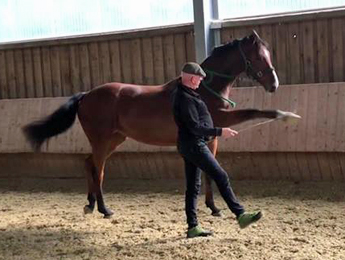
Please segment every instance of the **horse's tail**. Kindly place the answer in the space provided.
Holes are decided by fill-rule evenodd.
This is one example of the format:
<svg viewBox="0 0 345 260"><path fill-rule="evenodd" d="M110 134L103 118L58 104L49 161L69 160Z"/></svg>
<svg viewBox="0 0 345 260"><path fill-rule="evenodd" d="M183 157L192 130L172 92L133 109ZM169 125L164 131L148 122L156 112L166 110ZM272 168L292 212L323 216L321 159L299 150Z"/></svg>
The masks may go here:
<svg viewBox="0 0 345 260"><path fill-rule="evenodd" d="M79 105L79 101L83 98L86 93L78 93L73 95L69 100L50 115L38 121L33 122L23 127L24 134L30 143L32 147L35 151L39 151L41 146L45 140L49 139L49 138L64 132L72 126L75 120Z"/></svg>

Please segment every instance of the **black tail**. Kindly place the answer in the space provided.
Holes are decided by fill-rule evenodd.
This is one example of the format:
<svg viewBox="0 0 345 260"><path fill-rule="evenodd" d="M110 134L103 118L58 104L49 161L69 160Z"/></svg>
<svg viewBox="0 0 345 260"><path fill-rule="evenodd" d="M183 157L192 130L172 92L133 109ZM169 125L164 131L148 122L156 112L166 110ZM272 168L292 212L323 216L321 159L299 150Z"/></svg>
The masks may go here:
<svg viewBox="0 0 345 260"><path fill-rule="evenodd" d="M23 127L23 131L26 137L35 151L39 151L41 146L45 140L49 138L64 132L72 126L75 120L78 109L79 102L83 97L86 93L78 93L73 96L63 105L59 108L51 115L38 121L33 122Z"/></svg>

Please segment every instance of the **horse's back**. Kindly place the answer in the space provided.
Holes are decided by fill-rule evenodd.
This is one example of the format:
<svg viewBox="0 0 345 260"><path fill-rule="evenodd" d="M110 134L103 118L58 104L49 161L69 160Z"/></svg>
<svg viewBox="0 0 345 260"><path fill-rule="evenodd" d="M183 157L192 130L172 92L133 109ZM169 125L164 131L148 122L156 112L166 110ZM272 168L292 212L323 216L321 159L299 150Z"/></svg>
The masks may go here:
<svg viewBox="0 0 345 260"><path fill-rule="evenodd" d="M171 93L176 87L176 79L163 85L138 85L114 82L99 86L87 93L80 103L78 114L81 123L86 132L92 132L91 136L108 136L115 132L119 132L138 141L155 144L158 143L163 144L170 143L176 139L176 132L171 110ZM161 131L161 126L166 126L170 131Z"/></svg>
<svg viewBox="0 0 345 260"><path fill-rule="evenodd" d="M145 94L164 92L170 92L176 87L177 83L177 78L166 83L158 85L141 85L133 84L118 82L113 82L107 83L97 87L90 92L100 91L109 92L114 94L119 92L120 91L121 93L136 96L136 95Z"/></svg>

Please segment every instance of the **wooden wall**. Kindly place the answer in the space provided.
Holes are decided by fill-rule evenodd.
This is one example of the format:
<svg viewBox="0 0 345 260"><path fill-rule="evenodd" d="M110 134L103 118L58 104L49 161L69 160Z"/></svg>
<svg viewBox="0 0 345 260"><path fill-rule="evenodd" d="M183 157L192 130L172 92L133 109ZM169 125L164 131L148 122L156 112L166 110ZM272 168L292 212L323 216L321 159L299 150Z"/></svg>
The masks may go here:
<svg viewBox="0 0 345 260"><path fill-rule="evenodd" d="M179 74L183 64L188 60L195 60L193 30L191 25L127 33L122 33L84 37L49 40L40 42L32 42L4 45L0 46L0 99L68 96L81 91L87 91L98 85L112 81L140 84L161 84L175 77Z"/></svg>
<svg viewBox="0 0 345 260"><path fill-rule="evenodd" d="M271 19L263 19L256 21L246 21L229 23L230 27L223 28L221 35L221 40L223 44L234 39L244 37L250 33L254 28L264 40L268 43L272 56L272 60L278 74L281 84L300 84L309 83L340 82L345 81L345 30L343 25L345 24L345 11L328 14L331 16L323 15L305 15L289 17L278 17ZM252 85L258 85L245 78L237 85L241 86Z"/></svg>
<svg viewBox="0 0 345 260"><path fill-rule="evenodd" d="M291 19L284 16L269 19L224 23L221 30L221 43L246 36L254 29L269 43L273 61L282 85L275 95L266 95L261 88L237 88L232 90L232 97L238 104L238 108L271 108L293 111L303 116L298 124L288 125L279 121L243 132L237 138L221 141L218 157L222 165L234 179L332 180L345 181L345 117L343 111L345 99L345 28L345 12L330 13L321 15L296 15ZM11 177L25 176L44 177L83 177L83 157L91 151L78 121L70 131L49 141L44 145L42 155L32 154L20 130L24 124L49 113L66 100L65 96L81 91L86 91L105 82L114 81L141 84L162 84L177 75L184 61L195 61L193 25L185 25L159 29L48 40L0 45L0 131L0 176ZM132 141L127 141L109 161L108 168L113 178L183 178L182 163L174 148L148 146ZM256 84L242 76L235 86L249 86ZM235 127L239 130L249 126L244 124Z"/></svg>
<svg viewBox="0 0 345 260"><path fill-rule="evenodd" d="M334 153L320 152L315 153L305 152L222 152L217 155L218 160L224 169L228 172L231 179L244 180L264 180L317 181L345 181L345 153L333 152ZM0 153L0 178L19 178L23 177L44 178L85 178L85 174L84 167L86 155L82 154L77 154L43 153L38 154L28 153ZM122 152L113 154L107 161L105 178L122 179L184 179L183 161L179 155L175 152L148 152L144 153L134 152Z"/></svg>
<svg viewBox="0 0 345 260"><path fill-rule="evenodd" d="M237 137L227 140L220 138L218 158L223 167L229 172L231 177L235 179L274 179L299 181L308 180L345 181L345 175L345 114L341 112L345 106L345 83L337 83L308 84L281 86L274 95L266 94L262 88L249 87L233 89L232 97L238 104L238 109L251 107L265 109L276 108L284 110L294 111L303 117L295 124L287 124L280 120L242 132ZM59 98L40 98L30 99L0 100L0 177L82 177L84 160L90 149L88 142L78 120L70 130L44 144L41 154L33 154L21 131L21 127L27 123L49 114L66 101L66 97ZM182 161L176 152L176 147L162 147L145 145L128 139L110 159L107 168L110 178L183 178L183 168ZM239 130L247 128L249 124L244 124L233 127Z"/></svg>
<svg viewBox="0 0 345 260"><path fill-rule="evenodd" d="M345 152L345 113L342 112L345 106L345 82L341 83L329 83L294 85L281 86L275 94L266 93L262 87L237 88L232 90L232 99L237 102L237 109L255 108L260 109L278 109L286 111L294 111L303 118L294 124L288 124L280 120L242 132L235 138L231 138L227 140L221 139L219 146L220 152ZM0 100L0 125L0 153L15 153L32 152L21 131L21 127L28 123L38 119L51 113L69 98L64 97L59 98L40 98L30 99ZM90 152L90 147L78 120L68 132L52 139L44 145L42 151L46 153L71 153L82 154ZM175 147L162 147L145 145L129 140L119 147L118 151L127 152L163 152L175 151ZM257 121L232 127L238 130L243 129Z"/></svg>
<svg viewBox="0 0 345 260"><path fill-rule="evenodd" d="M178 75L183 63L187 61L195 61L193 26L190 24L159 29L70 38L66 38L4 45L0 45L0 99L67 96L80 91L86 91L98 85L111 81L117 81L140 84L161 84ZM274 66L276 67L281 85L330 82L340 82L345 81L345 28L345 12L336 11L321 15L317 14L309 15L294 15L292 19L287 16L283 16L258 20L253 19L240 22L224 22L221 32L221 39L222 43L246 36L254 29L269 43ZM242 76L235 86L249 86L258 84Z"/></svg>

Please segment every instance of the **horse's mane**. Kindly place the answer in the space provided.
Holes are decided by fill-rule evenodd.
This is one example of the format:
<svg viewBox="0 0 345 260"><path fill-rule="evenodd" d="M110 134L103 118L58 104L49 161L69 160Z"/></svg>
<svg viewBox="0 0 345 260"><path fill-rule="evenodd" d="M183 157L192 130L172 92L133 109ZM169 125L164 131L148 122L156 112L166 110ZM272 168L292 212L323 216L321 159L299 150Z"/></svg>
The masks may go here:
<svg viewBox="0 0 345 260"><path fill-rule="evenodd" d="M211 54L212 56L216 56L215 57L224 55L224 51L228 51L236 47L237 47L240 42L244 43L249 40L249 37L251 36L247 36L241 39L236 39L230 42L228 42L224 44L214 48ZM268 48L268 43L260 38L259 37L258 42Z"/></svg>
<svg viewBox="0 0 345 260"><path fill-rule="evenodd" d="M229 50L233 48L238 46L238 45L241 40L236 39L234 40L226 43L220 46L214 48L211 54L211 55L216 57L219 56L224 55L224 52Z"/></svg>

